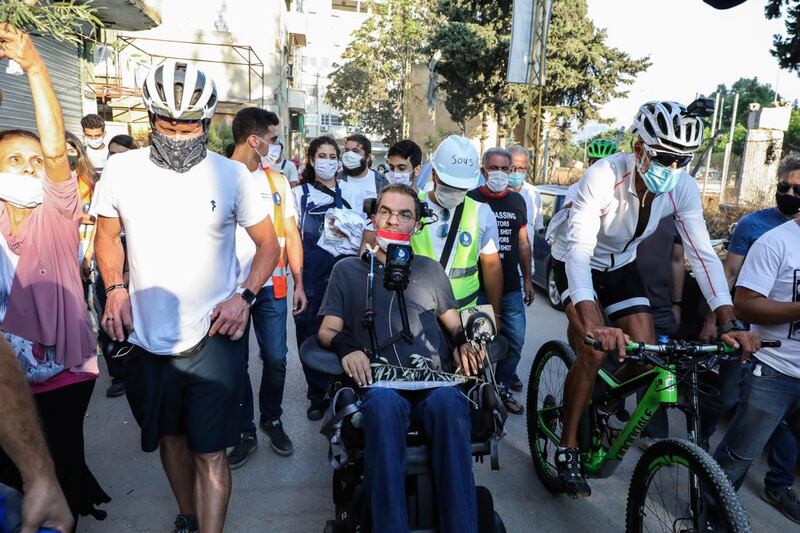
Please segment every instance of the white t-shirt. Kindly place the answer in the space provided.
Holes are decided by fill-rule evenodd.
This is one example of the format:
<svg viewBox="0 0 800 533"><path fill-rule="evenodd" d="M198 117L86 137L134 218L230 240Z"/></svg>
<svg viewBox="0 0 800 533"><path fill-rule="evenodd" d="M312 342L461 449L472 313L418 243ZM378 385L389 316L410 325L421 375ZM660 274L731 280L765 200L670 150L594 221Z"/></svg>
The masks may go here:
<svg viewBox="0 0 800 533"><path fill-rule="evenodd" d="M479 203L478 210L479 227L478 241L480 245L480 254L493 254L499 252L498 243L498 232L496 219L493 212L488 204ZM446 241L447 233L442 236L443 229L440 228L445 225L449 230L452 219L453 211L449 211L449 216L443 216L445 210L429 198L425 201L438 218L437 222L431 224L426 227L430 234L433 251L436 258L441 256ZM455 253L451 252L446 270L450 270Z"/></svg>
<svg viewBox="0 0 800 533"><path fill-rule="evenodd" d="M284 225L295 224L297 215L294 202L294 197L289 193L291 189L287 180L284 176L279 174L272 179L280 183L278 192L273 192L270 188L266 175L262 168L259 168L251 174L261 198L265 205L269 218L274 221L274 208L276 204L283 205ZM241 285L249 275L256 250L255 244L243 227L237 227L236 234L236 253L239 266L238 284ZM273 284L272 275L263 286L269 286ZM282 247L285 243L279 242Z"/></svg>
<svg viewBox="0 0 800 533"><path fill-rule="evenodd" d="M746 257L738 278L736 285L756 292L776 302L800 302L800 227L793 219L773 229L761 236L752 246ZM757 359L783 373L794 378L800 379L800 320L790 323L766 325L752 324L751 330L758 332L764 340L780 340L782 344L780 348L761 348L755 355Z"/></svg>
<svg viewBox="0 0 800 533"><path fill-rule="evenodd" d="M121 218L126 233L129 273L129 283L134 325L129 341L152 353L165 355L179 353L196 345L208 331L214 306L230 297L237 289L237 262L235 252L235 226L249 227L263 221L267 215L267 209L246 166L209 151L205 159L183 174L156 166L150 159L150 147L119 154L109 160L98 188L96 209L99 216Z"/></svg>
<svg viewBox="0 0 800 533"><path fill-rule="evenodd" d="M285 159L283 159L281 163L277 163L269 166L271 169L276 171L283 175L291 183L297 183L299 179L298 169L293 162Z"/></svg>
<svg viewBox="0 0 800 533"><path fill-rule="evenodd" d="M94 149L87 145L85 148L89 161L99 174L101 173L106 165L109 153L107 141L104 141L104 146L100 149Z"/></svg>
<svg viewBox="0 0 800 533"><path fill-rule="evenodd" d="M340 181L339 185L342 191L343 198L349 203L352 209L363 214L363 201L368 198L377 198L375 173L373 169L369 169L365 177L359 178L348 176L346 181Z"/></svg>
<svg viewBox="0 0 800 533"><path fill-rule="evenodd" d="M536 187L526 181L523 185L519 192L525 201L527 213L527 235L531 251L531 275L533 275L535 269L535 265L533 260L534 242L535 232L544 227L541 200L541 196Z"/></svg>

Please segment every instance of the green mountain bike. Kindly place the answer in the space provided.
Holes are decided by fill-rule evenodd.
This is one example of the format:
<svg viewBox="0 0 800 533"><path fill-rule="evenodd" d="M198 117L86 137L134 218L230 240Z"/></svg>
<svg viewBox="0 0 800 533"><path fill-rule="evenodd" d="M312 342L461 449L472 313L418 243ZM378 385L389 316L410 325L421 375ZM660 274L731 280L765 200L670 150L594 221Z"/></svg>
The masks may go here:
<svg viewBox="0 0 800 533"><path fill-rule="evenodd" d="M712 530L751 532L747 516L729 480L712 457L697 444L699 435L698 398L700 389L699 374L711 370L722 360L737 358L736 350L725 344L703 344L679 341L655 344L630 342L626 348L627 361L651 367L641 374L625 382L618 382L610 371L601 369L597 376L592 400L579 426L579 439L585 473L588 477L604 478L612 475L629 449L659 409L677 408L686 414L688 439L665 439L657 441L642 455L634 470L627 496L626 531L702 532ZM553 340L543 345L537 353L531 369L527 399L527 426L530 451L536 472L543 484L552 492L564 492L556 471L555 454L563 428L563 388L568 369L575 362L575 353L569 345ZM624 403L624 399L646 386L646 392L623 429L615 432L606 425L608 416L597 405ZM779 341L763 341L761 346L780 346ZM586 343L600 349L598 342L587 338ZM679 399L679 384L683 393Z"/></svg>

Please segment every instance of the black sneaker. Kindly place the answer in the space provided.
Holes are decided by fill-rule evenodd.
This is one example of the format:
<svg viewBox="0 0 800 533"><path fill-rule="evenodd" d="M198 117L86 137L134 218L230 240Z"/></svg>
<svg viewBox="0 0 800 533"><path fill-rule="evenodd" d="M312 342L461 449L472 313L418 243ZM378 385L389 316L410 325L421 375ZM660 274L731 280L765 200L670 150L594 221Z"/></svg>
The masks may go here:
<svg viewBox="0 0 800 533"><path fill-rule="evenodd" d="M178 514L175 520L172 533L195 533L199 531L199 528L196 515L188 515Z"/></svg>
<svg viewBox="0 0 800 533"><path fill-rule="evenodd" d="M327 407L325 404L312 404L307 410L307 418L311 421L318 421L322 419L325 411Z"/></svg>
<svg viewBox="0 0 800 533"><path fill-rule="evenodd" d="M257 448L257 438L255 433L243 433L239 444L232 448L232 449L227 455L230 468L233 470L237 469L245 464L250 456Z"/></svg>
<svg viewBox="0 0 800 533"><path fill-rule="evenodd" d="M121 396L125 394L125 390L124 381L116 379L112 379L112 382L106 392L106 397L113 398Z"/></svg>
<svg viewBox="0 0 800 533"><path fill-rule="evenodd" d="M290 456L293 452L293 446L292 442L284 430L280 419L269 422L261 421L260 426L268 438L271 447L276 454L283 456Z"/></svg>
<svg viewBox="0 0 800 533"><path fill-rule="evenodd" d="M558 447L556 451L555 457L558 476L564 487L565 492L573 498L590 496L591 490L583 475L579 448L562 448Z"/></svg>
<svg viewBox="0 0 800 533"><path fill-rule="evenodd" d="M787 487L778 489L765 488L764 493L764 499L775 507L787 518L797 523L800 523L800 502L797 495L791 487Z"/></svg>
<svg viewBox="0 0 800 533"><path fill-rule="evenodd" d="M515 392L521 392L523 389L523 384L520 379L518 375L514 374L510 385L510 389Z"/></svg>

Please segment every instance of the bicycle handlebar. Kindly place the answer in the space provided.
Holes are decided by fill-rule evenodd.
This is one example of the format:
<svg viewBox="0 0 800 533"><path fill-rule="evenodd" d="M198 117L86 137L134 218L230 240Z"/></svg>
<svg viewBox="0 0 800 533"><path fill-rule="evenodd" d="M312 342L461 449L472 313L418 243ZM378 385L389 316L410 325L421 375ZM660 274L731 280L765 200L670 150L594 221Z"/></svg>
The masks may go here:
<svg viewBox="0 0 800 533"><path fill-rule="evenodd" d="M688 355L711 354L723 354L727 355L737 354L740 350L722 342L707 344L672 340L666 343L651 344L632 341L626 345L625 350L628 353L643 352L648 352L652 354L673 354ZM597 350L603 351L602 342L587 336L583 341L588 345ZM762 348L771 347L781 347L781 341L777 340L762 340L760 345Z"/></svg>

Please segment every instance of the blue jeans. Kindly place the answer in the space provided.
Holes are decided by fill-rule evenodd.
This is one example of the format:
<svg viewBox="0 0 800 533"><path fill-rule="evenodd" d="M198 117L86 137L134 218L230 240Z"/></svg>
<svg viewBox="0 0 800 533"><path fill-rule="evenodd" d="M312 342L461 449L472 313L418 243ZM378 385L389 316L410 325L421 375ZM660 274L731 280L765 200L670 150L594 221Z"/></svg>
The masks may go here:
<svg viewBox="0 0 800 533"><path fill-rule="evenodd" d="M373 388L368 390L361 404L361 410L364 415L365 461L365 472L370 502L373 531L385 533L409 532L405 490L406 470L406 435L412 419L421 426L429 443L440 529L441 533L477 533L477 515L475 487L472 469L471 442L471 421L469 416L467 399L458 388L443 387L429 391L405 395L393 389Z"/></svg>
<svg viewBox="0 0 800 533"><path fill-rule="evenodd" d="M498 384L508 390L516 373L517 366L521 358L521 350L524 344L526 327L526 310L522 291L508 291L503 294L501 305L501 333L508 342L508 350L505 358L497 363L495 374ZM477 302L481 305L489 303L484 293L480 292Z"/></svg>
<svg viewBox="0 0 800 533"><path fill-rule="evenodd" d="M701 442L707 442L713 434L720 419L739 403L749 380L753 369L752 363L742 364L738 361L724 361L719 365L718 396L701 396L700 404ZM769 442L768 471L765 477L765 487L773 489L791 487L794 482L794 471L798 456L798 445L797 438L786 422L782 421L775 429Z"/></svg>
<svg viewBox="0 0 800 533"><path fill-rule="evenodd" d="M761 376L756 376L751 372L746 376L744 390L735 415L724 438L717 448L714 457L738 490L753 460L761 454L770 437L784 420L788 420L789 426L797 428L800 421L800 380L783 374L772 368L760 363ZM795 454L794 461L798 458Z"/></svg>
<svg viewBox="0 0 800 533"><path fill-rule="evenodd" d="M275 299L272 285L261 288L251 309L251 322L255 332L263 365L259 394L260 421L266 423L280 418L282 414L282 402L285 382L287 358L287 335L286 331L287 309L287 298ZM255 432L253 392L249 377L247 377L243 411L244 418L242 428L244 432ZM249 326L245 336L249 335Z"/></svg>

